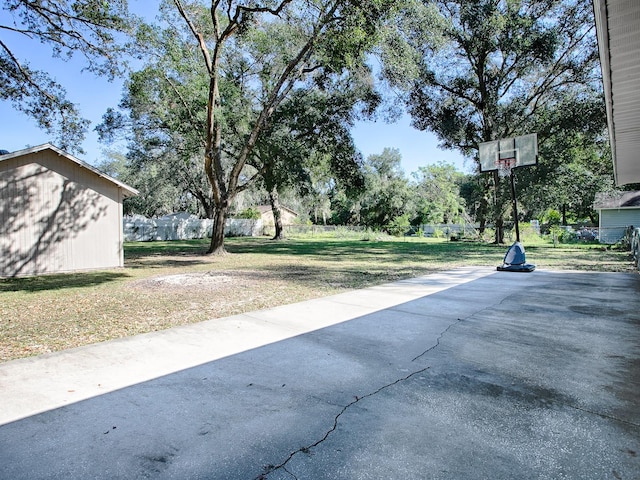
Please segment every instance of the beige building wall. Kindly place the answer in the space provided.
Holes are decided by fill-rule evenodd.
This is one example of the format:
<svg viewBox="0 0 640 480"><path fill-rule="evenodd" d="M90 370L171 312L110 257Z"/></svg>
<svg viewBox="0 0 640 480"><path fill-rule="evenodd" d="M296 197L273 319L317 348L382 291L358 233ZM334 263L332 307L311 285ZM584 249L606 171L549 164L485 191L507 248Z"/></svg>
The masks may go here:
<svg viewBox="0 0 640 480"><path fill-rule="evenodd" d="M14 276L82 270L123 267L122 228L122 188L111 181L49 149L45 149L0 162L0 276Z"/></svg>
<svg viewBox="0 0 640 480"><path fill-rule="evenodd" d="M275 222L274 219L273 212L270 206L259 206L258 209L260 211L262 220L265 227L269 226L273 227ZM281 217L283 225L290 225L294 224L297 217L297 214L285 207L281 207Z"/></svg>

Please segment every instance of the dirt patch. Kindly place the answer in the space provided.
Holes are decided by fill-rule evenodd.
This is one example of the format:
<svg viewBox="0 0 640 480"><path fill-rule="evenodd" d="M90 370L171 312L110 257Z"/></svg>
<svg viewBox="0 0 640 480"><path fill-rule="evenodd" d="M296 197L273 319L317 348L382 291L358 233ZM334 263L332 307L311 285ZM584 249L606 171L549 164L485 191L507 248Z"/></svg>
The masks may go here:
<svg viewBox="0 0 640 480"><path fill-rule="evenodd" d="M192 273L168 275L159 276L139 282L139 286L144 288L153 287L164 287L168 288L179 287L190 287L194 286L199 287L213 287L232 282L233 278L229 275L221 274L217 272L206 272L202 273Z"/></svg>
<svg viewBox="0 0 640 480"><path fill-rule="evenodd" d="M208 271L206 272L196 272L166 275L157 276L133 282L133 288L141 290L192 290L201 292L203 291L226 290L241 287L247 288L260 281L261 276L260 272L232 272Z"/></svg>

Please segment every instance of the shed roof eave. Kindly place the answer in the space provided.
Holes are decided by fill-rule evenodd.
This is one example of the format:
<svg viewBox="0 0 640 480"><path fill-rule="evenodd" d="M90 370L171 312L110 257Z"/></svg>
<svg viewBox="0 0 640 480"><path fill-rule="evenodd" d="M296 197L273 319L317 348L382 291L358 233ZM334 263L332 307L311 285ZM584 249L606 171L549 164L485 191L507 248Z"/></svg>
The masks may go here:
<svg viewBox="0 0 640 480"><path fill-rule="evenodd" d="M24 149L13 152L0 156L0 162L14 158L40 152L48 149L53 151L59 155L64 157L80 166L89 170L95 174L113 183L122 189L124 198L126 198L139 195L140 192L136 189L108 175L87 163L49 143L44 144Z"/></svg>

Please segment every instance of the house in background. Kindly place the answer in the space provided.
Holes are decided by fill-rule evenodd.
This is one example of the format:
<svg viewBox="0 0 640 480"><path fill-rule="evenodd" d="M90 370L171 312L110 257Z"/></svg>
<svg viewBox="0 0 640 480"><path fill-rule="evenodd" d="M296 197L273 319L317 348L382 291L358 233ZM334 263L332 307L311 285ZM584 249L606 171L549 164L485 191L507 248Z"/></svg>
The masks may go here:
<svg viewBox="0 0 640 480"><path fill-rule="evenodd" d="M627 191L629 192L597 193L594 203L594 208L599 214L599 239L601 243L613 244L619 241L623 238L628 227L632 226L636 227L640 227L640 191Z"/></svg>
<svg viewBox="0 0 640 480"><path fill-rule="evenodd" d="M267 231L274 229L274 218L272 209L271 205L261 205L255 208L260 212L263 224L263 228ZM295 223L295 219L299 216L296 212L284 206L280 206L281 217L283 226L291 225Z"/></svg>
<svg viewBox="0 0 640 480"><path fill-rule="evenodd" d="M49 144L0 155L0 277L8 277L122 267L124 263L123 259L122 204L126 197L137 195L137 190L102 173L93 167Z"/></svg>

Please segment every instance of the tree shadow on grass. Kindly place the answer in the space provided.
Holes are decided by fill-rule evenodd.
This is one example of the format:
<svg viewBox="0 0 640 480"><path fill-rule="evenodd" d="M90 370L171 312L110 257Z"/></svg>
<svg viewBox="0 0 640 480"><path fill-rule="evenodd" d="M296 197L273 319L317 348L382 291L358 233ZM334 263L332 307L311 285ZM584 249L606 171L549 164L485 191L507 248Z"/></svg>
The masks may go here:
<svg viewBox="0 0 640 480"><path fill-rule="evenodd" d="M472 258L492 258L503 255L502 246L497 249L495 245L466 242L449 242L429 243L409 240L373 241L366 241L350 239L287 239L279 242L260 237L231 237L226 240L225 249L232 254L250 254L280 256L284 257L291 256L303 259L338 262L346 261L361 262L372 261L389 264L407 260L419 260L445 264L449 259ZM125 265L131 267L140 264L148 267L157 262L160 267L167 262L174 262L177 266L184 262L199 262L206 263L210 257L206 253L209 239L201 240L166 242L141 242L125 244ZM183 260L179 257L188 257Z"/></svg>
<svg viewBox="0 0 640 480"><path fill-rule="evenodd" d="M322 291L326 288L341 289L355 289L364 288L374 285L392 282L408 278L425 275L443 269L436 266L405 266L397 265L386 268L364 269L359 266L350 265L340 269L330 265L324 266L315 266L290 264L263 267L262 272L267 274L274 279L285 279L289 282L314 287Z"/></svg>
<svg viewBox="0 0 640 480"><path fill-rule="evenodd" d="M496 250L494 245L463 242L451 242L431 243L407 241L358 241L350 239L341 240L337 239L304 240L290 239L279 242L265 241L261 239L243 239L227 243L227 250L232 253L251 253L302 256L310 258L327 259L333 261L344 258L348 260L359 261L373 258L377 261L392 263L402 259L410 259L421 258L438 263L444 263L450 258L488 256L495 256Z"/></svg>
<svg viewBox="0 0 640 480"><path fill-rule="evenodd" d="M390 281L463 266L493 266L499 264L504 254L502 247L498 248L494 245L468 242L445 242L433 243L409 241L345 241L332 242L299 242L293 241L286 247L292 256L302 255L317 261L338 265L346 274L360 278L371 278L371 274L379 276L382 281Z"/></svg>
<svg viewBox="0 0 640 480"><path fill-rule="evenodd" d="M156 256L140 257L133 259L125 259L125 267L131 269L150 269L173 268L187 268L195 266L207 264L207 257L202 253L202 259L187 258L183 259L172 256Z"/></svg>
<svg viewBox="0 0 640 480"><path fill-rule="evenodd" d="M200 239L196 240L174 241L140 242L131 242L125 243L124 250L124 257L125 267L130 269L165 268L186 268L200 265L207 264L210 257L206 254L208 239Z"/></svg>
<svg viewBox="0 0 640 480"><path fill-rule="evenodd" d="M17 291L30 292L34 292L52 290L60 290L70 288L76 288L91 287L127 278L130 276L123 271L101 271L99 272L78 272L63 274L56 274L39 276L21 277L5 279L0 279L0 292L13 292Z"/></svg>
<svg viewBox="0 0 640 480"><path fill-rule="evenodd" d="M182 256L190 255L196 256L198 255L206 255L209 239L199 239L197 240L136 242L126 242L124 246L124 252L125 260L133 260L157 256L168 255Z"/></svg>

